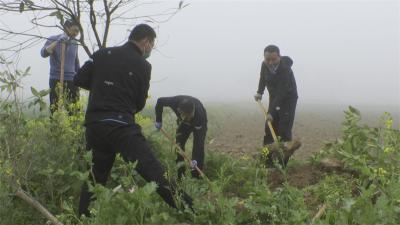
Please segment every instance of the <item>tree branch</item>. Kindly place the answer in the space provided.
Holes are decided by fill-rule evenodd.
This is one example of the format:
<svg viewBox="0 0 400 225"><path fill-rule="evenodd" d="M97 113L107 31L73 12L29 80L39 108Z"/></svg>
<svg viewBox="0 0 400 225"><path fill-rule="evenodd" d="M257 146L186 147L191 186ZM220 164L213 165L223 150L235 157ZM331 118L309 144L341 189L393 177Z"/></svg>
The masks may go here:
<svg viewBox="0 0 400 225"><path fill-rule="evenodd" d="M94 0L88 0L88 1L90 8L90 12L89 19L90 17L90 22L94 35L96 39L97 45L98 43L99 49L102 45L101 44L101 41L96 27L97 21L94 9Z"/></svg>
<svg viewBox="0 0 400 225"><path fill-rule="evenodd" d="M37 201L32 197L21 189L19 188L16 192L16 196L17 196L26 202L40 212L43 216L49 220L55 225L64 225L44 207Z"/></svg>
<svg viewBox="0 0 400 225"><path fill-rule="evenodd" d="M109 9L109 7L107 3L107 0L103 0L104 10L105 10L106 18L105 28L103 36L102 48L104 48L106 47L106 43L109 31L111 20L111 13Z"/></svg>

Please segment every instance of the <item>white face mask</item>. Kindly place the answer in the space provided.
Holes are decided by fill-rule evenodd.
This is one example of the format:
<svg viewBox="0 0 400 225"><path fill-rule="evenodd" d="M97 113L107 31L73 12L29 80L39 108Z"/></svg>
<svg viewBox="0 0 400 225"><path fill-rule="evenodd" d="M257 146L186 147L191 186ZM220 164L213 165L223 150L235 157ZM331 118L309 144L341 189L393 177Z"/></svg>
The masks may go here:
<svg viewBox="0 0 400 225"><path fill-rule="evenodd" d="M146 59L150 57L151 53L151 51L147 52L144 52L143 57Z"/></svg>
<svg viewBox="0 0 400 225"><path fill-rule="evenodd" d="M146 51L146 47L145 46L143 53L144 51L143 56L146 60L149 56L150 57L153 47L153 44L149 43L148 46L150 47L149 50Z"/></svg>

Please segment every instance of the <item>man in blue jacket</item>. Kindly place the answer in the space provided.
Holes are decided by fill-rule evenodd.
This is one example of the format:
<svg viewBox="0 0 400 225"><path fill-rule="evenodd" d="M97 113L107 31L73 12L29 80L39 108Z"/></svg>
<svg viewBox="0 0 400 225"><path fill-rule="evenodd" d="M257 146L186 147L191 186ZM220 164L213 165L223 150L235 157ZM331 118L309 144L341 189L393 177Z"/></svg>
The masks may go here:
<svg viewBox="0 0 400 225"><path fill-rule="evenodd" d="M269 45L264 50L264 59L262 63L257 93L254 97L256 101L262 100L261 99L266 86L269 93L269 103L267 121L271 122L275 131L284 143L292 141L292 129L294 121L296 107L298 98L297 89L295 78L291 67L293 63L292 59L287 56L281 56L279 48L274 45ZM266 121L265 127L264 146L273 143L272 135Z"/></svg>
<svg viewBox="0 0 400 225"><path fill-rule="evenodd" d="M53 114L57 109L57 103L59 99L57 88L60 82L61 66L61 46L63 42L65 44L64 61L64 82L63 87L67 103L76 103L79 99L79 89L73 83L73 79L79 68L78 49L78 44L75 38L79 33L79 24L72 20L67 20L64 24L64 33L49 37L40 52L42 57L50 57L49 61L50 63L50 77L49 81L50 91L50 109Z"/></svg>

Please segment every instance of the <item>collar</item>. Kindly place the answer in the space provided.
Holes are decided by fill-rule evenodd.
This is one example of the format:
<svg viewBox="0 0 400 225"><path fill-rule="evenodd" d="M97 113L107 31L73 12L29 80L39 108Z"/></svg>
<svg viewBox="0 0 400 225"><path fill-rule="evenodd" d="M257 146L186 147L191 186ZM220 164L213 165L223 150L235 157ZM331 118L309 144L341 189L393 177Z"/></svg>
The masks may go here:
<svg viewBox="0 0 400 225"><path fill-rule="evenodd" d="M141 55L143 55L143 54L142 50L132 41L130 40L123 45L126 46L130 48L131 48L137 52Z"/></svg>

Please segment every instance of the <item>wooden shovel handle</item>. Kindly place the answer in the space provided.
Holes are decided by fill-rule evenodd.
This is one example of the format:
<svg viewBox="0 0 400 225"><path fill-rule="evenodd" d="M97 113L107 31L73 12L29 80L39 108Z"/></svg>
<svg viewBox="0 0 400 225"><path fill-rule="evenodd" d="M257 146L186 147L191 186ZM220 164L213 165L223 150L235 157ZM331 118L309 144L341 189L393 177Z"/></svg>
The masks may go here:
<svg viewBox="0 0 400 225"><path fill-rule="evenodd" d="M275 132L273 127L270 121L267 121L267 119L268 113L266 109L263 105L259 99L257 102L260 107L261 108L263 112L269 128L273 138L274 142L278 142L278 139Z"/></svg>
<svg viewBox="0 0 400 225"><path fill-rule="evenodd" d="M191 160L189 158L181 148L175 141L172 137L172 136L168 134L165 130L161 128L160 130L163 135L176 147L177 151L177 153L183 157L185 161L187 161L188 164L191 165ZM207 176L203 173L201 169L197 167L197 165L194 166L194 167L198 172L201 176L202 177L211 185L211 183Z"/></svg>

